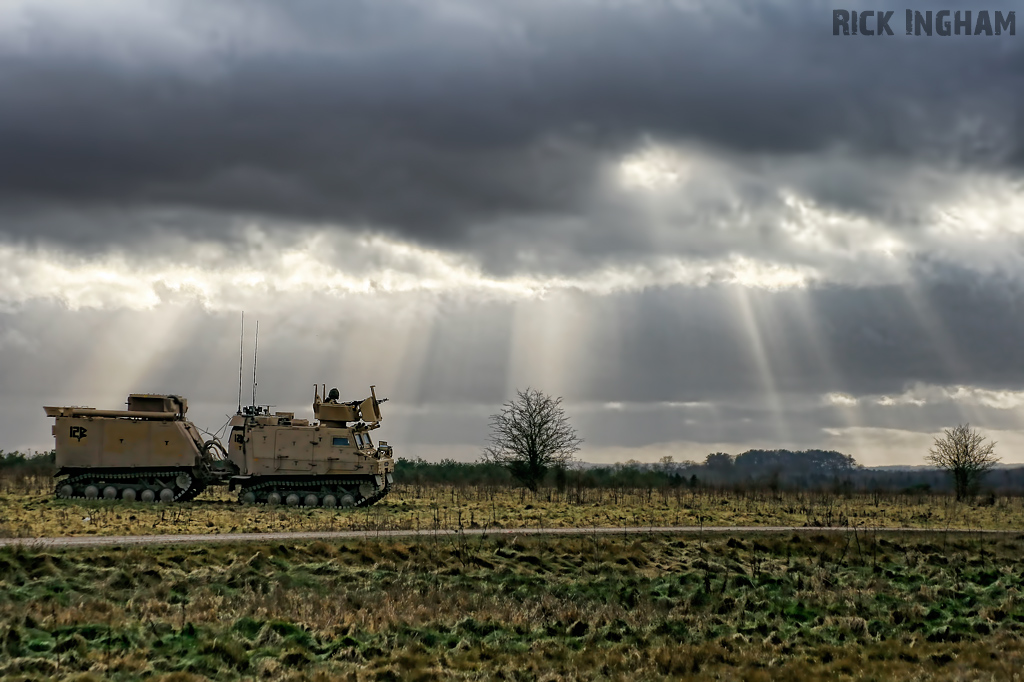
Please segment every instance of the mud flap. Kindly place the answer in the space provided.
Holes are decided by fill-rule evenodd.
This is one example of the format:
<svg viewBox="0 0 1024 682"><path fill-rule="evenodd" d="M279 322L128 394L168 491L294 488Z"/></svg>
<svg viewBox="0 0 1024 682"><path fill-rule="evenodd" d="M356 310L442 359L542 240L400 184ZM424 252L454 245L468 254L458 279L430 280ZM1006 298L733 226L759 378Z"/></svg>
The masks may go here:
<svg viewBox="0 0 1024 682"><path fill-rule="evenodd" d="M386 481L388 485L389 486L393 484L393 476L391 473L387 473L386 476Z"/></svg>
<svg viewBox="0 0 1024 682"><path fill-rule="evenodd" d="M383 485L383 478L379 475L375 475L374 478L375 483L377 488L381 488Z"/></svg>

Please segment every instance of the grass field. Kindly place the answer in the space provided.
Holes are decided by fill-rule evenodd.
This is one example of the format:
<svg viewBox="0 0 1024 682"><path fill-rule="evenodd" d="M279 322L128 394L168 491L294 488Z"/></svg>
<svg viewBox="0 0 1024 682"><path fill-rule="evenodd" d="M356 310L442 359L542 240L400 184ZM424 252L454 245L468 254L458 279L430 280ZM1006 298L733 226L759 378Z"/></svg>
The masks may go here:
<svg viewBox="0 0 1024 682"><path fill-rule="evenodd" d="M67 679L81 680L282 678L298 680L495 679L533 680L652 679L799 680L833 678L932 680L1014 679L1024 661L1024 537L878 535L869 532L846 535L740 535L721 537L424 538L413 541L372 540L284 545L262 544L50 551L0 549L0 680Z"/></svg>
<svg viewBox="0 0 1024 682"><path fill-rule="evenodd" d="M420 486L398 486L387 498L367 509L339 510L240 506L226 490L208 491L191 503L169 506L140 503L54 500L49 478L0 492L0 536L13 537L286 531L553 527L641 527L678 525L709 526L811 526L877 528L906 527L932 529L1024 529L1024 497L993 498L970 504L957 503L950 495L838 495L830 493L729 493L684 489L647 490L587 489L562 493L546 489L535 495L507 488Z"/></svg>

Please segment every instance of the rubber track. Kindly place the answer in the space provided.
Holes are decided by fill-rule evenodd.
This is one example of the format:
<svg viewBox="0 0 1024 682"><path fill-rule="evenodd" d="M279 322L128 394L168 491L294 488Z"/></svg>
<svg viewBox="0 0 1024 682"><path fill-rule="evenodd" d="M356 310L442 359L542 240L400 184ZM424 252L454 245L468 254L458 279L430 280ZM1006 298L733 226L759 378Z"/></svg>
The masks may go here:
<svg viewBox="0 0 1024 682"><path fill-rule="evenodd" d="M70 476L57 482L53 494L59 499L89 499L82 495L74 495L70 498L62 498L59 493L60 488L70 483L73 488L83 488L91 484L100 487L100 496L95 499L103 501L101 481L105 482L117 480L121 482L135 482L142 487L149 487L145 480L156 478L173 480L181 473L188 473L192 481L189 488L182 490L175 485L172 489L177 491L172 503L191 501L207 488L195 476L192 472L179 469L166 469L168 470L147 471L142 475L126 473L112 473L101 475L94 473L86 473Z"/></svg>
<svg viewBox="0 0 1024 682"><path fill-rule="evenodd" d="M373 483L372 478L363 477L351 478L328 477L305 481L297 481L286 479L271 479L242 487L239 493L238 500L242 503L242 496L247 492L253 492L266 491L266 493L275 492L285 495L292 492L301 493L314 492L319 495L319 491L312 490L313 487L325 487L334 488L329 492L339 496L343 494L335 488L343 486L346 494L354 490L357 494L359 486L366 483ZM385 497L390 490L390 483L386 483L376 494L369 497L360 497L353 506L358 507L363 507L371 505ZM258 499L256 504L266 504Z"/></svg>

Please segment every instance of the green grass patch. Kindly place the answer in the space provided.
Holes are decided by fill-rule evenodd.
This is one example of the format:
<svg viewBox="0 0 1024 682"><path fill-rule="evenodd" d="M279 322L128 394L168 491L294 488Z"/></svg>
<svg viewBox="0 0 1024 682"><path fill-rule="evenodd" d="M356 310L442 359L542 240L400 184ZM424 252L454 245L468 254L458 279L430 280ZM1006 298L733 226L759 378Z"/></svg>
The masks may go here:
<svg viewBox="0 0 1024 682"><path fill-rule="evenodd" d="M17 547L0 549L0 680L70 678L80 674L109 680L295 678L422 679L674 679L705 676L733 679L805 679L840 676L885 679L962 679L968 670L999 678L1021 662L1024 640L1024 540L1019 538L935 535L877 537L870 533L853 536L742 535L701 537L631 536L363 540L357 541L32 551Z"/></svg>

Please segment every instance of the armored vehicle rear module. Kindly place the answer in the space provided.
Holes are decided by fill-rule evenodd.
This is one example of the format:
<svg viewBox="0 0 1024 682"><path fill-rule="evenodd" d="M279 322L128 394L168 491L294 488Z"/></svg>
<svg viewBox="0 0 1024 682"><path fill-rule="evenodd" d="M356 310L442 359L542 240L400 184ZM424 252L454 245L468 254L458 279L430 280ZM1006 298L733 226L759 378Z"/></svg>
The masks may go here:
<svg viewBox="0 0 1024 682"><path fill-rule="evenodd" d="M223 459L223 450L215 442L203 440L198 429L185 418L187 400L175 395L132 394L128 398L126 410L101 410L85 407L45 407L46 414L57 419L52 431L56 441L56 463L59 476L65 476L57 485L56 495L66 498L77 497L171 502L192 499L210 483L218 480L216 461Z"/></svg>
<svg viewBox="0 0 1024 682"><path fill-rule="evenodd" d="M198 428L186 418L187 400L175 395L130 394L126 410L101 410L85 407L44 407L47 415L56 419L53 431L56 440L57 496L62 498L111 499L172 502L190 500L211 485L228 485L230 491L239 488L240 502L332 507L369 505L386 495L393 482L394 462L391 448L384 440L374 444L370 432L381 427L380 404L372 386L370 398L342 403L336 388L325 401L314 389L313 420L297 419L289 412L270 413L266 406L249 406L230 419L230 438L227 449L216 438L204 441Z"/></svg>

